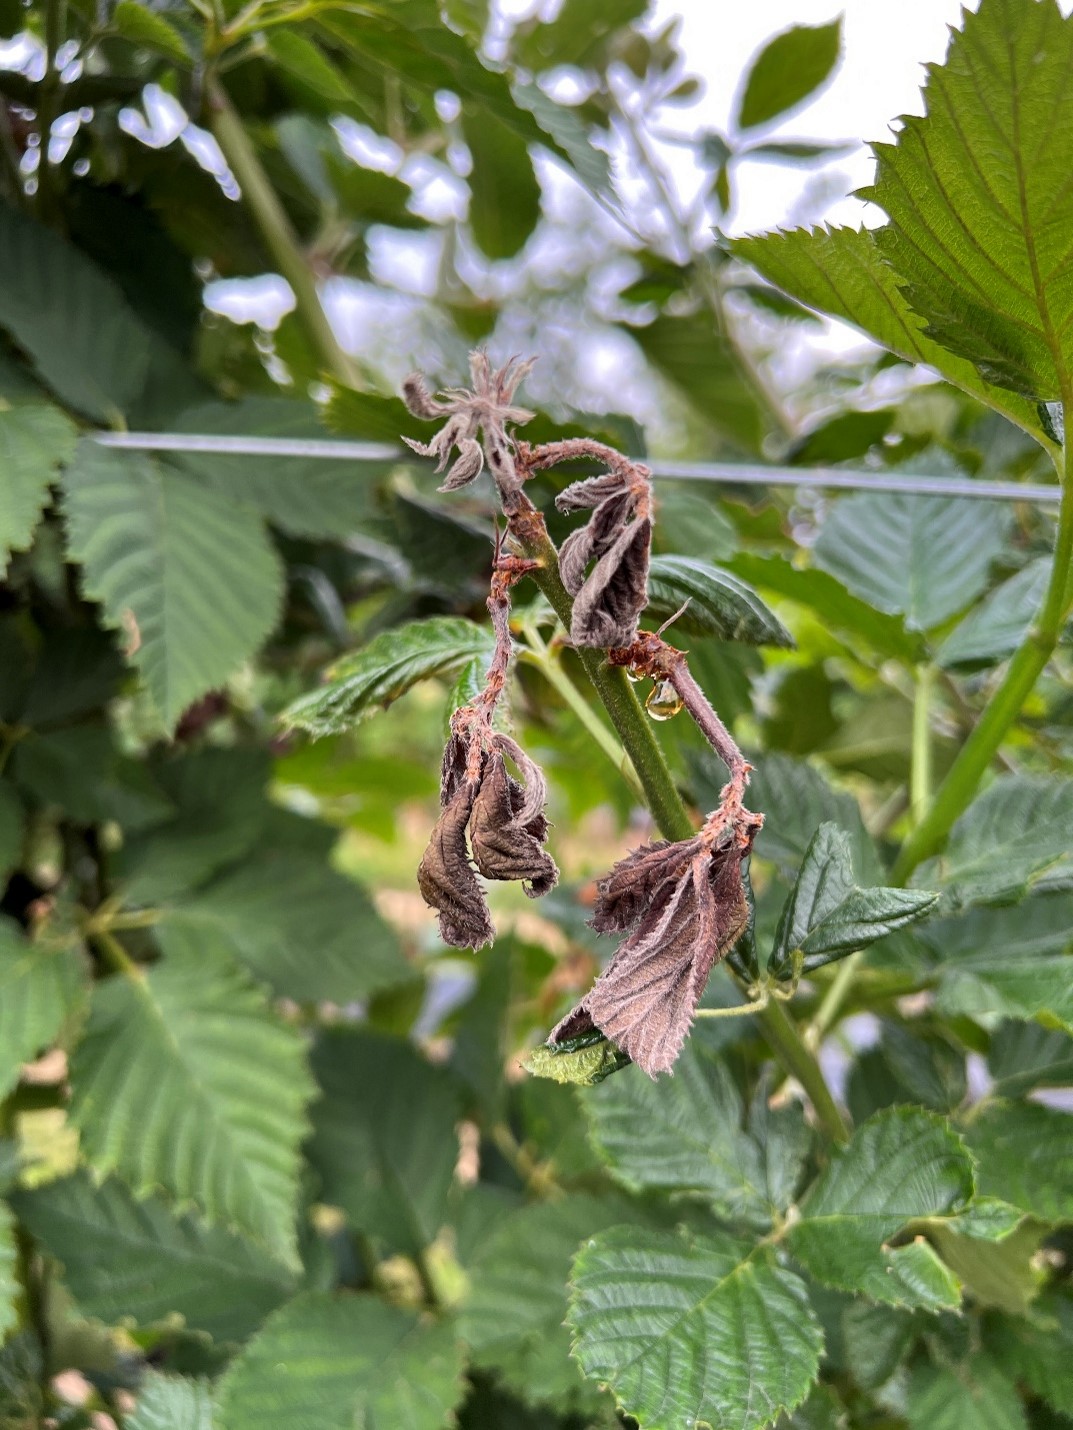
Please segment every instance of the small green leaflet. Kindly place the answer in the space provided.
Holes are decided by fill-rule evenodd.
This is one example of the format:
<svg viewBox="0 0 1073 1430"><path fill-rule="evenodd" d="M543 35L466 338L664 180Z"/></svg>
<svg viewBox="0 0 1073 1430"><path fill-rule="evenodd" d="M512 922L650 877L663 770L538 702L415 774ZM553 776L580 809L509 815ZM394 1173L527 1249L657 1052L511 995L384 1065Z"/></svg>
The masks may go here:
<svg viewBox="0 0 1073 1430"><path fill-rule="evenodd" d="M765 124L797 107L818 90L831 75L841 56L841 16L829 24L812 27L799 24L777 35L767 43L755 59L747 76L738 109L737 126L743 130Z"/></svg>
<svg viewBox="0 0 1073 1430"><path fill-rule="evenodd" d="M977 1355L966 1363L954 1366L919 1363L911 1369L906 1392L905 1417L910 1430L1007 1430L1028 1430L1028 1422L1023 1404L1014 1383L988 1357Z"/></svg>
<svg viewBox="0 0 1073 1430"><path fill-rule="evenodd" d="M532 1049L522 1062L525 1069L535 1076L548 1078L558 1083L585 1086L595 1086L611 1075L629 1066L632 1060L599 1032L592 1032L555 1044L542 1044Z"/></svg>
<svg viewBox="0 0 1073 1430"><path fill-rule="evenodd" d="M938 663L946 668L969 667L1001 661L1011 655L1024 639L1043 601L1048 582L1051 563L1049 558L1041 557L1027 564L1023 569L996 588L959 623L943 643L937 654Z"/></svg>
<svg viewBox="0 0 1073 1430"><path fill-rule="evenodd" d="M745 581L698 558L683 556L655 556L651 562L649 584L649 604L645 615L661 619L674 615L685 602L690 602L677 625L688 633L717 637L723 640L792 649L795 643L789 632Z"/></svg>
<svg viewBox="0 0 1073 1430"><path fill-rule="evenodd" d="M760 1430L805 1399L818 1370L824 1337L800 1277L776 1265L771 1253L723 1234L704 1239L620 1226L587 1240L574 1262L569 1320L575 1336L573 1353L587 1376L610 1385L621 1408L647 1430L681 1430L686 1425L707 1423L715 1430Z"/></svg>
<svg viewBox="0 0 1073 1430"><path fill-rule="evenodd" d="M296 700L280 717L287 727L305 730L316 736L331 734L347 728L395 700L419 680L450 674L475 657L491 658L494 643L489 629L462 618L443 616L412 622L379 634L365 648L344 657L326 671L326 685Z"/></svg>
<svg viewBox="0 0 1073 1430"><path fill-rule="evenodd" d="M807 849L794 886L783 909L769 963L770 970L781 975L791 972L796 954L801 957L801 970L807 972L843 957L919 920L937 901L938 894L927 891L877 887L861 888L855 878L850 837L831 822L824 822L816 832Z"/></svg>

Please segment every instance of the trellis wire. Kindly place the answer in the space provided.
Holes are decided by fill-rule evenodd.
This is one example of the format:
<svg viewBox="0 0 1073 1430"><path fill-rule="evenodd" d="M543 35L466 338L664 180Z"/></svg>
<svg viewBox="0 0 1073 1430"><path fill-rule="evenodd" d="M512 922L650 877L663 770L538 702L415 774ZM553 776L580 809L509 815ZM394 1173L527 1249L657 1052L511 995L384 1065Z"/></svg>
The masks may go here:
<svg viewBox="0 0 1073 1430"><path fill-rule="evenodd" d="M793 468L742 463L688 463L648 460L653 476L660 479L695 481L734 485L856 490L1059 504L1061 494L1060 486L922 475L906 475L839 468ZM119 449L236 456L296 458L375 463L412 459L412 453L394 444L327 439L282 438L245 435L121 432L95 433L95 441L104 446Z"/></svg>

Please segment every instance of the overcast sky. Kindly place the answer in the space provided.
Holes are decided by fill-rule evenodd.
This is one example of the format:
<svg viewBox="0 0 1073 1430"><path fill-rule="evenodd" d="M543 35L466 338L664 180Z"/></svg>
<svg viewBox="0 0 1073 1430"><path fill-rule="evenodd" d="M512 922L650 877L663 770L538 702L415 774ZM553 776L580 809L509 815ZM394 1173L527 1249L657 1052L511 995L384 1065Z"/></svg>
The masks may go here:
<svg viewBox="0 0 1073 1430"><path fill-rule="evenodd" d="M657 0L652 13L657 26L676 15L683 17L679 43L691 71L704 79L706 91L702 100L677 114L676 127L686 131L709 127L727 130L736 90L753 54L774 34L794 24L820 25L844 15L844 55L837 72L816 100L772 131L794 137L850 140L886 138L889 122L901 113L921 112L922 63L943 60L948 42L948 27L957 22L963 6L956 0L830 0L676 0ZM729 226L735 232L767 230L791 217L807 184L816 195L815 172L753 162L739 169L738 204ZM836 198L871 179L872 165L867 150L837 160L828 180ZM828 215L840 221L859 222L860 204L845 200L825 206Z"/></svg>

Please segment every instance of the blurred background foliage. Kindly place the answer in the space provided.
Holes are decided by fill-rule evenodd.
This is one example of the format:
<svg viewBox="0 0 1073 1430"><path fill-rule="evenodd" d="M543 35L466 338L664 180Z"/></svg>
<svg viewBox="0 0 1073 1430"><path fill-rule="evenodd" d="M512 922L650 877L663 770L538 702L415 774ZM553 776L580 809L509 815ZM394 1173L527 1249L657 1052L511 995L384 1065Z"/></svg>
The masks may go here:
<svg viewBox="0 0 1073 1430"><path fill-rule="evenodd" d="M462 379L471 347L540 357L524 397L539 412L524 436L591 434L638 456L1047 480L1042 449L972 397L868 343L854 344L744 263L721 234L743 162L814 166L838 152L797 132L797 112L840 62L839 20L777 37L743 76L730 132L675 137L698 85L672 23L655 27L642 0L572 0L512 19L481 1L0 0L0 822L1 1179L13 1208L0 1214L0 1425L209 1427L211 1377L223 1428L324 1425L592 1428L629 1422L567 1356L565 1276L581 1238L635 1218L669 1227L691 1217L613 1150L611 1133L571 1089L524 1078L516 1060L592 982L601 954L584 921L595 878L652 826L585 724L605 718L540 606L517 612L530 638L511 691L510 720L548 773L561 889L538 905L494 888L499 943L475 957L444 950L412 877L433 820L446 716L481 672L493 513L490 489L442 499L422 465L115 451L85 436L94 430L348 437L392 443L415 426L394 394L412 368L447 386ZM980 713L1040 600L1052 527L1039 506L658 481L657 550L716 565L757 589L793 637L793 648L722 640L695 608L679 627L698 680L757 765L753 802L768 818L753 865L758 927L769 939L810 837L825 818L848 828L871 883ZM1073 1086L1068 892L1032 864L1015 915L960 911L876 946L822 1038L821 1060L857 1120L897 1104L949 1111L1029 1095L1039 1143L1069 1143L1053 1090ZM969 1426L983 1385L994 1430L1070 1423L1068 1237L1042 1229L1073 1214L1069 1175L1049 1169L1055 1203L996 1172L991 1194L1040 1219L996 1266L965 1236L946 1258L968 1288L968 1316L877 1306L817 1287L827 1339L821 1382L793 1426ZM468 654L350 730L313 742L280 732L278 714L340 656L405 623L437 615L476 621ZM1069 774L1069 652L1060 648L1005 744L999 763L1019 775ZM711 1109L740 1123L767 1057L750 1022L736 1019L696 1040L724 1053ZM673 719L656 732L677 779L699 810L714 803L721 777L696 733ZM794 1009L814 1016L836 975L824 969ZM689 147L694 183L683 197L674 147ZM1016 1320L1047 1278L1047 1316ZM708 1001L737 996L717 974Z"/></svg>

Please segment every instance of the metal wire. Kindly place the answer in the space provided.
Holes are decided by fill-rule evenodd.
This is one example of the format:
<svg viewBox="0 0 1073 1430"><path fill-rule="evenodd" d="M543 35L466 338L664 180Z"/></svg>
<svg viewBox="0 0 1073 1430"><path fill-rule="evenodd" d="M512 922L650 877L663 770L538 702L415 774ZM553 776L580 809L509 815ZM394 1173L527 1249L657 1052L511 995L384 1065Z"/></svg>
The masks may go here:
<svg viewBox="0 0 1073 1430"><path fill-rule="evenodd" d="M1028 501L1058 505L1061 497L1060 486L925 475L909 475L838 468L794 468L741 463L681 463L649 460L653 476L665 480L683 480L735 485L878 491L917 495L934 495L990 500ZM285 438L235 435L123 432L94 434L98 444L117 449L213 454L236 456L298 458L381 463L394 460L412 460L412 453L394 444L327 439Z"/></svg>

